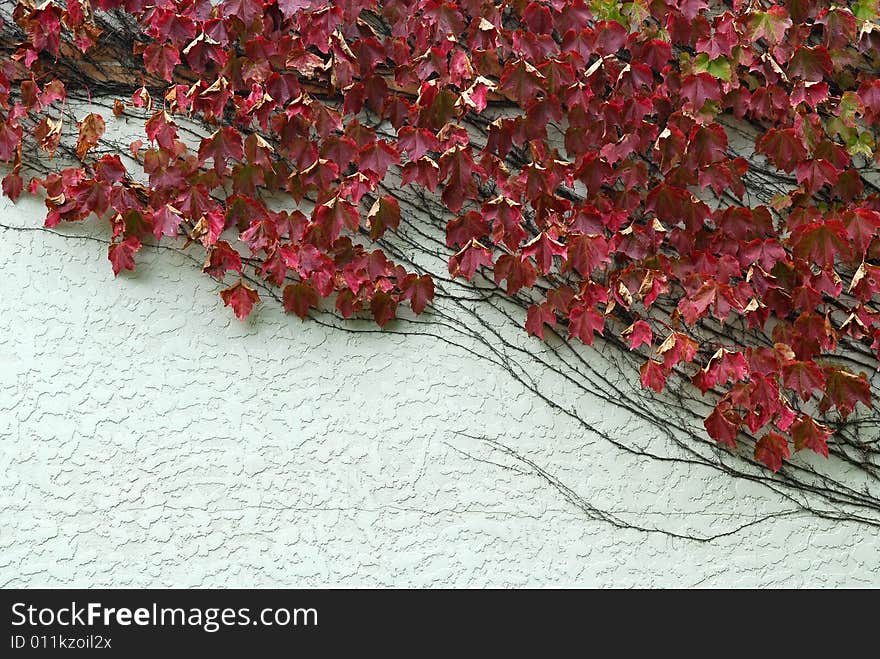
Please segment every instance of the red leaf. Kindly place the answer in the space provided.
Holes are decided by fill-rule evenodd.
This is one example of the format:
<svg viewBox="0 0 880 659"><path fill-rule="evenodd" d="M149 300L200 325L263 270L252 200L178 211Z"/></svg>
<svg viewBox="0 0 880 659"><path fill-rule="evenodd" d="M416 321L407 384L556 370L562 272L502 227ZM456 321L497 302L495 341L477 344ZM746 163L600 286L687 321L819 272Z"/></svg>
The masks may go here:
<svg viewBox="0 0 880 659"><path fill-rule="evenodd" d="M492 266L492 256L490 251L474 239L461 250L450 258L448 269L450 274L454 277L461 275L467 280L471 280L479 266Z"/></svg>
<svg viewBox="0 0 880 659"><path fill-rule="evenodd" d="M396 198L390 195L387 195L376 199L368 214L368 219L370 226L370 238L375 241L384 234L387 229L397 229L400 223L400 209L399 204Z"/></svg>
<svg viewBox="0 0 880 659"><path fill-rule="evenodd" d="M2 189L4 194L14 203L19 199L24 189L24 182L22 178L18 173L12 172L3 178L2 183Z"/></svg>
<svg viewBox="0 0 880 659"><path fill-rule="evenodd" d="M494 268L494 279L497 285L503 280L507 280L506 289L507 295L513 295L523 288L528 288L534 285L538 274L530 261L518 255L503 254L497 261Z"/></svg>
<svg viewBox="0 0 880 659"><path fill-rule="evenodd" d="M549 272L552 266L552 259L554 255L561 255L566 253L566 247L549 236L546 232L542 232L536 237L522 248L522 256L534 258L541 273L545 274Z"/></svg>
<svg viewBox="0 0 880 659"><path fill-rule="evenodd" d="M629 337L629 349L633 350L644 344L650 347L653 339L653 334L650 325L643 320L639 320L631 325L621 333L622 336Z"/></svg>
<svg viewBox="0 0 880 659"><path fill-rule="evenodd" d="M81 160L85 157L86 153L97 145L105 130L105 123L102 117L96 114L90 113L79 123L79 135L76 147L77 157Z"/></svg>
<svg viewBox="0 0 880 659"><path fill-rule="evenodd" d="M223 241L217 241L208 252L206 260L202 271L221 281L227 271L242 272L242 265L241 258L238 252L230 246L229 242Z"/></svg>
<svg viewBox="0 0 880 659"><path fill-rule="evenodd" d="M433 278L429 275L425 274L420 276L410 275L405 279L401 287L401 298L405 300L410 300L411 307L416 314L422 314L427 305L434 297L435 292Z"/></svg>
<svg viewBox="0 0 880 659"><path fill-rule="evenodd" d="M395 317L398 304L396 297L390 294L380 290L375 293L371 299L370 305L371 311L375 320L380 327L383 327Z"/></svg>
<svg viewBox="0 0 880 659"><path fill-rule="evenodd" d="M831 59L826 48L821 46L813 47L800 46L795 51L788 63L788 74L793 77L799 77L807 81L821 81L823 77L832 75L833 67Z"/></svg>
<svg viewBox="0 0 880 659"><path fill-rule="evenodd" d="M581 234L571 237L566 247L568 263L584 278L589 278L595 269L609 261L609 243L602 235L587 235Z"/></svg>
<svg viewBox="0 0 880 659"><path fill-rule="evenodd" d="M807 153L802 140L794 129L770 129L756 141L756 151L766 154L778 168L790 173L806 158Z"/></svg>
<svg viewBox="0 0 880 659"><path fill-rule="evenodd" d="M545 302L540 305L531 305L527 310L527 318L525 326L528 334L531 336L537 336L544 341L544 324L555 327L556 323L556 316L550 304Z"/></svg>
<svg viewBox="0 0 880 659"><path fill-rule="evenodd" d="M815 362L793 361L783 365L782 370L782 378L785 386L797 392L804 401L809 400L814 391L822 389L825 385L825 378L819 366Z"/></svg>
<svg viewBox="0 0 880 659"><path fill-rule="evenodd" d="M870 385L864 375L856 375L841 369L833 368L826 368L825 372L826 384L825 393L826 397L820 405L820 410L825 411L833 404L838 410L844 419L853 412L857 402L861 402L867 408L871 408L871 396Z"/></svg>
<svg viewBox="0 0 880 659"><path fill-rule="evenodd" d="M825 185L833 186L839 177L840 172L833 164L826 160L822 159L815 159L799 163L796 168L796 177L799 184L803 185L808 194L813 194Z"/></svg>
<svg viewBox="0 0 880 659"><path fill-rule="evenodd" d="M775 473L781 468L783 459L788 458L790 454L787 440L781 435L774 432L770 432L765 435L755 443L754 455L756 459L762 462Z"/></svg>
<svg viewBox="0 0 880 659"><path fill-rule="evenodd" d="M850 250L847 231L843 224L838 219L826 222L817 222L798 227L793 231L789 241L793 246L793 253L800 258L808 259L821 266L830 266L834 264L836 257L847 258Z"/></svg>
<svg viewBox="0 0 880 659"><path fill-rule="evenodd" d="M180 63L180 52L178 48L171 44L166 43L164 44L151 44L146 47L143 54L145 69L148 73L155 74L169 82L171 81L174 67Z"/></svg>
<svg viewBox="0 0 880 659"><path fill-rule="evenodd" d="M181 214L175 208L166 204L152 213L153 233L158 241L163 235L175 237L178 233L179 226L182 220Z"/></svg>
<svg viewBox="0 0 880 659"><path fill-rule="evenodd" d="M133 255L141 248L141 242L136 237L131 236L118 243L111 244L108 250L108 259L110 260L115 277L123 270L133 271L135 267Z"/></svg>
<svg viewBox="0 0 880 659"><path fill-rule="evenodd" d="M809 416L804 415L793 423L790 430L796 450L800 450L808 448L828 458L828 451L827 440L831 433L827 428L817 423Z"/></svg>
<svg viewBox="0 0 880 659"><path fill-rule="evenodd" d="M844 215L844 223L848 235L858 255L864 256L867 249L874 237L880 233L880 212L874 210L863 208L859 208L851 212Z"/></svg>
<svg viewBox="0 0 880 659"><path fill-rule="evenodd" d="M299 317L304 320L308 315L310 308L317 308L319 301L318 291L310 284L306 282L302 282L289 285L285 287L282 298L285 311L294 313Z"/></svg>
<svg viewBox="0 0 880 659"><path fill-rule="evenodd" d="M721 97L721 92L719 83L717 79L708 73L698 73L700 74L686 76L682 81L681 88L682 96L689 101L690 109L697 111L701 110L707 100L715 101L719 101Z"/></svg>
<svg viewBox="0 0 880 659"><path fill-rule="evenodd" d="M572 309L569 315L569 336L577 336L585 345L592 345L595 332L603 335L604 323L605 321L604 316L597 311L585 305L576 305Z"/></svg>
<svg viewBox="0 0 880 659"><path fill-rule="evenodd" d="M257 291L240 280L231 286L221 291L220 294L225 306L231 306L236 317L241 321L245 320L250 313L254 305L260 301Z"/></svg>
<svg viewBox="0 0 880 659"><path fill-rule="evenodd" d="M718 442L732 448L736 448L736 438L742 421L738 415L734 412L728 403L720 403L704 421L704 425L709 435Z"/></svg>
<svg viewBox="0 0 880 659"><path fill-rule="evenodd" d="M652 389L658 393L662 392L666 383L666 376L662 364L652 359L647 360L640 369L640 380L643 387Z"/></svg>

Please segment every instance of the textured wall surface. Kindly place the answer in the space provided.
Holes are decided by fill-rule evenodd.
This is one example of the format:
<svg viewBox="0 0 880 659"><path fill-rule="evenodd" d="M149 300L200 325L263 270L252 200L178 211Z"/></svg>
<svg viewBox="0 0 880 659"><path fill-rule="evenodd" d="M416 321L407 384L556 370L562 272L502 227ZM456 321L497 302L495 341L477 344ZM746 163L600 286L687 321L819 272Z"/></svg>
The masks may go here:
<svg viewBox="0 0 880 659"><path fill-rule="evenodd" d="M731 481L715 471L650 460L618 451L522 387L504 369L432 337L342 331L284 316L274 303L263 304L246 323L237 322L219 300L217 284L198 272L198 266L175 252L145 248L138 273L113 280L100 234L90 225L62 228L63 236L0 228L0 516L0 586L723 586L880 585L880 540L870 527L815 519L758 485ZM618 408L581 396L570 400L603 434L663 445L658 431ZM42 220L40 204L25 199L15 208L0 198L0 223L35 228Z"/></svg>

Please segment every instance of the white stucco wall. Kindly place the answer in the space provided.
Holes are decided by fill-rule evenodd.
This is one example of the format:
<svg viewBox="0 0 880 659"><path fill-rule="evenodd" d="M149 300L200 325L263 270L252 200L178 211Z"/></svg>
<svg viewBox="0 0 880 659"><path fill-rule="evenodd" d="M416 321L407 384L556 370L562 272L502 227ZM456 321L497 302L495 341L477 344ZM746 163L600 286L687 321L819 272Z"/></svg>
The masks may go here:
<svg viewBox="0 0 880 659"><path fill-rule="evenodd" d="M61 229L67 238L36 231L0 231L0 586L864 586L880 586L880 540L870 527L816 519L758 485L728 479L716 471L646 459L617 450L523 388L502 369L435 338L340 331L285 316L271 301L242 324L221 306L217 285L178 253L144 249L138 273L113 279L102 242L69 237L101 232L88 224ZM672 451L662 433L619 410L547 379L547 386L609 436ZM41 203L23 199L16 208L0 198L0 223L35 228L42 223ZM596 509L638 526L702 536L730 533L706 543L620 527L599 519ZM734 530L774 513L773 518Z"/></svg>

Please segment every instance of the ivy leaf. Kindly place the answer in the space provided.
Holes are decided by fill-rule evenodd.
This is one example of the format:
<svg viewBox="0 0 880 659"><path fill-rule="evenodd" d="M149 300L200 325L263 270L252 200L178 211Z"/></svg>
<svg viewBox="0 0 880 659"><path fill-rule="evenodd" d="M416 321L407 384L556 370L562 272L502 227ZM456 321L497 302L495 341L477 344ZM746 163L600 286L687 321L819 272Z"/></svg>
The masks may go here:
<svg viewBox="0 0 880 659"><path fill-rule="evenodd" d="M697 111L701 110L707 101L719 101L721 97L720 85L717 78L708 73L700 73L687 76L682 80L681 89L682 96L687 99L691 109Z"/></svg>
<svg viewBox="0 0 880 659"><path fill-rule="evenodd" d="M76 147L77 157L82 161L88 152L98 144L105 131L105 123L103 118L99 114L89 113L79 124L79 135Z"/></svg>
<svg viewBox="0 0 880 659"><path fill-rule="evenodd" d="M777 43L782 42L788 29L793 24L785 8L781 6L772 6L766 11L756 11L751 14L748 24L750 38L754 41L763 38L770 43Z"/></svg>
<svg viewBox="0 0 880 659"><path fill-rule="evenodd" d="M798 77L806 81L819 82L826 76L832 76L833 64L826 48L822 46L812 47L800 46L795 49L794 53L788 63L787 70L790 77Z"/></svg>
<svg viewBox="0 0 880 659"><path fill-rule="evenodd" d="M794 254L800 258L807 259L821 266L833 266L836 257L847 258L850 252L849 240L846 228L840 220L832 220L827 222L813 222L797 228L793 231L789 241L793 246Z"/></svg>
<svg viewBox="0 0 880 659"><path fill-rule="evenodd" d="M398 304L397 299L392 295L384 291L379 290L372 296L370 304L370 309L377 324L382 328L395 317Z"/></svg>
<svg viewBox="0 0 880 659"><path fill-rule="evenodd" d="M831 433L827 428L815 422L810 416L803 415L791 425L790 431L797 451L808 448L821 455L828 457L828 451L827 440Z"/></svg>
<svg viewBox="0 0 880 659"><path fill-rule="evenodd" d="M701 53L694 60L695 71L707 73L715 78L728 82L731 80L733 70L729 59L723 56L712 59L705 53Z"/></svg>
<svg viewBox="0 0 880 659"><path fill-rule="evenodd" d="M141 247L141 242L137 237L131 236L118 243L110 244L108 251L108 258L111 263L114 275L115 277L123 270L133 271L135 268L134 255Z"/></svg>
<svg viewBox="0 0 880 659"><path fill-rule="evenodd" d="M225 306L231 306L236 317L241 321L245 320L250 313L254 305L260 301L260 297L256 290L244 283L243 279L220 292L220 294Z"/></svg>
<svg viewBox="0 0 880 659"><path fill-rule="evenodd" d="M769 129L756 143L756 151L766 154L778 168L790 173L806 158L807 153L802 140L793 129Z"/></svg>
<svg viewBox="0 0 880 659"><path fill-rule="evenodd" d="M635 322L622 332L620 336L628 337L630 350L634 350L641 345L651 346L653 338L653 334L650 325L642 319Z"/></svg>
<svg viewBox="0 0 880 659"><path fill-rule="evenodd" d="M769 432L756 442L754 452L755 458L763 463L775 473L782 467L782 461L790 456L790 452L787 440L780 434L773 432Z"/></svg>
<svg viewBox="0 0 880 659"><path fill-rule="evenodd" d="M527 317L525 326L528 334L531 336L536 336L544 341L544 324L555 328L556 322L556 315L551 305L545 302L540 305L530 305L527 310Z"/></svg>
<svg viewBox="0 0 880 659"><path fill-rule="evenodd" d="M826 385L825 397L820 404L820 411L827 411L833 403L841 415L845 419L853 412L857 402L861 402L866 407L871 408L871 398L870 385L864 375L856 375L841 369L829 368L825 370Z"/></svg>
<svg viewBox="0 0 880 659"><path fill-rule="evenodd" d="M301 283L290 284L284 288L282 299L285 311L295 313L302 321L306 318L311 308L317 308L319 301L318 291L310 284L306 282L299 282Z"/></svg>
<svg viewBox="0 0 880 659"><path fill-rule="evenodd" d="M418 315L424 312L427 305L434 297L435 292L433 278L429 275L425 274L420 276L410 275L406 278L401 286L401 298L405 300L409 300L413 311Z"/></svg>
<svg viewBox="0 0 880 659"><path fill-rule="evenodd" d="M209 250L202 271L221 281L227 271L242 272L242 262L239 254L227 241L217 241Z"/></svg>
<svg viewBox="0 0 880 659"><path fill-rule="evenodd" d="M461 275L468 281L472 279L477 269L481 266L491 266L493 262L490 251L475 240L471 240L465 247L450 258L448 269L450 274L454 277Z"/></svg>
<svg viewBox="0 0 880 659"><path fill-rule="evenodd" d="M815 362L793 361L782 366L782 378L785 386L796 391L804 401L810 400L814 392L823 389L825 385L825 377L820 368Z"/></svg>
<svg viewBox="0 0 880 659"><path fill-rule="evenodd" d="M594 333L603 334L604 325L605 321L604 316L594 309L586 305L576 305L572 309L569 315L569 337L576 336L586 345L592 345L594 336Z"/></svg>
<svg viewBox="0 0 880 659"><path fill-rule="evenodd" d="M177 236L182 217L177 209L167 204L152 213L152 221L153 233L157 240L163 236L169 236L173 237Z"/></svg>
<svg viewBox="0 0 880 659"><path fill-rule="evenodd" d="M720 443L733 449L736 449L736 439L742 420L731 407L729 403L722 402L714 408L712 412L704 421L704 425L710 437Z"/></svg>
<svg viewBox="0 0 880 659"><path fill-rule="evenodd" d="M652 359L650 359L644 363L640 369L640 380L643 387L652 389L658 393L662 392L666 383L666 376L662 364Z"/></svg>
<svg viewBox="0 0 880 659"><path fill-rule="evenodd" d="M397 229L400 223L400 209L399 204L396 198L390 195L387 195L376 199L368 214L368 219L370 227L370 238L375 241L379 238L389 229Z"/></svg>
<svg viewBox="0 0 880 659"><path fill-rule="evenodd" d="M171 83L174 67L180 63L180 52L178 48L171 44L151 44L146 47L143 54L145 68L148 73L154 74Z"/></svg>

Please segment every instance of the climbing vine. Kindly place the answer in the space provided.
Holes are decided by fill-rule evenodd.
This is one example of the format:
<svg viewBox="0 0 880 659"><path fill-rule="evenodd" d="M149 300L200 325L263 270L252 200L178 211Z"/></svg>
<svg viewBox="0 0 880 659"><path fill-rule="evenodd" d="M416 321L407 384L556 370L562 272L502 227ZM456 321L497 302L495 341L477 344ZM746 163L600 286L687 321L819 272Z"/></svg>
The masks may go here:
<svg viewBox="0 0 880 659"><path fill-rule="evenodd" d="M827 456L834 427L872 400L868 373L876 370L880 341L880 175L880 17L877 0L833 4L819 0L705 2L701 0L605 1L281 0L6 0L0 37L0 159L6 165L1 188L14 201L26 192L45 196L47 228L96 216L109 222L113 238L107 253L114 274L132 270L145 243L169 240L204 248L204 273L222 282L221 300L243 321L271 290L287 311L303 319L330 303L344 319L368 314L383 328L401 314L429 314L437 280L386 244L411 219L402 211L400 191L412 189L439 206L450 278L469 281L484 277L525 306L524 329L539 341L551 330L588 345L600 338L640 356L640 384L661 393L671 380L686 381L710 407L703 423L710 438L732 449L748 437L755 458L776 472L795 451L806 449ZM111 140L115 125L136 120L142 135L122 148Z"/></svg>

